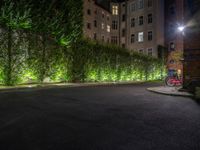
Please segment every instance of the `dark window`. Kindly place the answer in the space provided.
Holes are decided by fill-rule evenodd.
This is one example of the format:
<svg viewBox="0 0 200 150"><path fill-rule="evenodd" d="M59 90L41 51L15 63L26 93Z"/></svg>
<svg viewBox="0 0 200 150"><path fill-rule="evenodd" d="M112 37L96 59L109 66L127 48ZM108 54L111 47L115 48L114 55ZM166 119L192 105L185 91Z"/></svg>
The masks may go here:
<svg viewBox="0 0 200 150"><path fill-rule="evenodd" d="M131 27L135 27L135 18L132 18L131 21Z"/></svg>
<svg viewBox="0 0 200 150"><path fill-rule="evenodd" d="M148 52L148 56L152 56L153 54L153 49L151 48L149 48L147 54Z"/></svg>
<svg viewBox="0 0 200 150"><path fill-rule="evenodd" d="M139 25L143 25L143 16L140 16L139 19Z"/></svg>
<svg viewBox="0 0 200 150"><path fill-rule="evenodd" d="M148 22L149 24L153 22L152 14L148 14Z"/></svg>
<svg viewBox="0 0 200 150"><path fill-rule="evenodd" d="M88 16L89 15L91 15L91 10L89 8L87 11Z"/></svg>
<svg viewBox="0 0 200 150"><path fill-rule="evenodd" d="M118 39L117 36L112 36L111 39L111 43L116 44L118 43Z"/></svg>
<svg viewBox="0 0 200 150"><path fill-rule="evenodd" d="M97 34L95 32L94 34L94 40L98 39L97 38Z"/></svg>
<svg viewBox="0 0 200 150"><path fill-rule="evenodd" d="M148 0L147 5L148 7L152 7L153 5L153 1L152 0Z"/></svg>
<svg viewBox="0 0 200 150"><path fill-rule="evenodd" d="M125 34L125 29L123 29L122 31L122 35L124 38Z"/></svg>
<svg viewBox="0 0 200 150"><path fill-rule="evenodd" d="M118 26L118 22L116 21L112 21L112 28L113 30L117 30Z"/></svg>
<svg viewBox="0 0 200 150"><path fill-rule="evenodd" d="M152 41L153 35L152 31L149 31L148 34L148 41Z"/></svg>
<svg viewBox="0 0 200 150"><path fill-rule="evenodd" d="M144 7L144 0L139 0L138 3L138 7L139 9L143 9Z"/></svg>
<svg viewBox="0 0 200 150"><path fill-rule="evenodd" d="M124 15L123 13L122 20L123 21L127 20L126 19L125 13Z"/></svg>
<svg viewBox="0 0 200 150"><path fill-rule="evenodd" d="M131 37L131 43L134 43L135 41L135 34L132 34Z"/></svg>
<svg viewBox="0 0 200 150"><path fill-rule="evenodd" d="M122 44L122 48L125 48L125 44Z"/></svg>
<svg viewBox="0 0 200 150"><path fill-rule="evenodd" d="M102 36L102 42L104 42L104 36Z"/></svg>
<svg viewBox="0 0 200 150"><path fill-rule="evenodd" d="M87 28L90 29L91 29L91 24L89 23L87 23Z"/></svg>
<svg viewBox="0 0 200 150"><path fill-rule="evenodd" d="M94 27L97 27L97 21L95 19L94 23Z"/></svg>
<svg viewBox="0 0 200 150"><path fill-rule="evenodd" d="M175 10L175 6L173 5L169 7L169 11L171 15L175 15L176 11Z"/></svg>

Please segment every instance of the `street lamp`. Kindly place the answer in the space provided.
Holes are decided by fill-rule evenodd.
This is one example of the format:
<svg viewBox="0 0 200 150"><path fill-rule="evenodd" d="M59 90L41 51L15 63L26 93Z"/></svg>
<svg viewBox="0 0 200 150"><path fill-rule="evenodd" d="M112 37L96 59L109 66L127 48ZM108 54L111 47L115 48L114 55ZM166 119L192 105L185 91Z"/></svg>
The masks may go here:
<svg viewBox="0 0 200 150"><path fill-rule="evenodd" d="M184 26L179 26L178 29L179 32L183 32L185 28Z"/></svg>

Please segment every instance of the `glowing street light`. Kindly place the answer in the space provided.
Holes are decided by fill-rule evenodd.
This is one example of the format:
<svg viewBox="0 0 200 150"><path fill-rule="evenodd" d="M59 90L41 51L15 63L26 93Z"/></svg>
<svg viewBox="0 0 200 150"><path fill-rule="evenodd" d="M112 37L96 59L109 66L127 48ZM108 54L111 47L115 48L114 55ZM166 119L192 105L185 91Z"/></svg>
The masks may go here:
<svg viewBox="0 0 200 150"><path fill-rule="evenodd" d="M179 32L183 32L185 28L184 26L179 26L178 29Z"/></svg>

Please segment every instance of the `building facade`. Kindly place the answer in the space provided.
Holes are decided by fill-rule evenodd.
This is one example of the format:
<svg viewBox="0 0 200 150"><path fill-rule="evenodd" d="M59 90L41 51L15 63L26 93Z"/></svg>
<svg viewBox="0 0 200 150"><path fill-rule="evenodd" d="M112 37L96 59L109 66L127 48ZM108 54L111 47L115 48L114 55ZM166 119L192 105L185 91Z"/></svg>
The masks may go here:
<svg viewBox="0 0 200 150"><path fill-rule="evenodd" d="M102 42L110 43L111 35L110 37L111 29L111 14L109 11L105 9L101 6L96 3L96 1L92 0L84 0L84 10L83 8L84 23L83 32L85 37L88 38Z"/></svg>
<svg viewBox="0 0 200 150"><path fill-rule="evenodd" d="M164 0L114 0L110 1L110 9L106 10L100 6L95 1L91 0L84 0L84 33L86 37L97 40L119 45L120 46L126 48L131 52L137 52L141 53L155 57L158 57L158 46L160 45L164 46ZM94 25L97 24L97 26Z"/></svg>

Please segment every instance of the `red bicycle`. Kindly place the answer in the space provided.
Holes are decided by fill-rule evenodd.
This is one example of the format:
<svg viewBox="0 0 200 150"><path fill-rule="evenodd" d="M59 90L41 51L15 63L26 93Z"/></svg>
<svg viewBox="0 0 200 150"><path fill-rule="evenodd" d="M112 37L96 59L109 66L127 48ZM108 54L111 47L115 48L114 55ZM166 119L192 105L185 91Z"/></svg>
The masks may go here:
<svg viewBox="0 0 200 150"><path fill-rule="evenodd" d="M165 84L168 86L172 86L170 87L175 86L181 86L183 83L182 77L174 76L170 77L172 76L169 76L165 78Z"/></svg>

